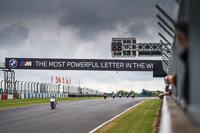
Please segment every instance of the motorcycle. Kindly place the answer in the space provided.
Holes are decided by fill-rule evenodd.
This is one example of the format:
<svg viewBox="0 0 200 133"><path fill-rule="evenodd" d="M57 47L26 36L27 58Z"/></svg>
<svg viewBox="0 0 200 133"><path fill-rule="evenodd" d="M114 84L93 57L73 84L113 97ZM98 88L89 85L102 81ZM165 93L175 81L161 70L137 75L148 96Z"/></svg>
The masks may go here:
<svg viewBox="0 0 200 133"><path fill-rule="evenodd" d="M57 105L57 101L56 97L51 97L50 102L51 109L55 109L56 105Z"/></svg>
<svg viewBox="0 0 200 133"><path fill-rule="evenodd" d="M104 95L104 100L106 100L107 96L105 92Z"/></svg>
<svg viewBox="0 0 200 133"><path fill-rule="evenodd" d="M104 100L106 100L107 96L104 96Z"/></svg>
<svg viewBox="0 0 200 133"><path fill-rule="evenodd" d="M133 92L132 97L134 100L135 95Z"/></svg>

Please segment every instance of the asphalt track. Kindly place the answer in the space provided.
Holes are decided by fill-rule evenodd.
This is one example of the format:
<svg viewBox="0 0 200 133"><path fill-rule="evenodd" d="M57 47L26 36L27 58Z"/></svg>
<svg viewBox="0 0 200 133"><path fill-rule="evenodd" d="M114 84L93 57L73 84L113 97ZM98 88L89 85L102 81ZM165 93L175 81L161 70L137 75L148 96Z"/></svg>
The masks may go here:
<svg viewBox="0 0 200 133"><path fill-rule="evenodd" d="M31 132L38 133L86 133L90 131L98 126L114 117L129 108L140 102L150 98L144 97L137 97L134 99L130 98L126 98L118 99L120 98L110 99L105 99L107 100L101 99L90 100L72 101L58 103L56 109L50 109L50 105L48 104L39 105L20 108L8 109L4 110L0 110L0 133L26 133L24 132L33 133Z"/></svg>

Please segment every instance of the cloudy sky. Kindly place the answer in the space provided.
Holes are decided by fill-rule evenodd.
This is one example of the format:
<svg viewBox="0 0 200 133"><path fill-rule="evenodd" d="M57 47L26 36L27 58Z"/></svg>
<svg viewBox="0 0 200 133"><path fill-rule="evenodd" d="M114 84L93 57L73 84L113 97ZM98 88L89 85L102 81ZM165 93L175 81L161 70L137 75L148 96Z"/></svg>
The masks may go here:
<svg viewBox="0 0 200 133"><path fill-rule="evenodd" d="M13 0L0 0L0 62L4 62L5 57L44 58L61 58L84 59L111 59L110 45L112 37L136 37L137 42L159 42L160 39L158 35L159 29L157 22L156 15L158 12L155 7L157 0L130 0ZM99 90L105 92L109 92L116 91L116 81L117 83L117 90L123 89L128 91L133 90L139 93L142 89L155 90L163 90L164 86L163 78L153 78L152 72L118 72L90 71L51 71L47 70L43 71L35 70L31 71L25 70L16 70L16 80L50 83L51 75L69 78L72 80L72 85L78 85L79 81L81 86ZM3 79L3 72L0 72L0 78ZM148 59L146 58L136 58L139 59ZM162 59L160 58L152 58L155 59Z"/></svg>

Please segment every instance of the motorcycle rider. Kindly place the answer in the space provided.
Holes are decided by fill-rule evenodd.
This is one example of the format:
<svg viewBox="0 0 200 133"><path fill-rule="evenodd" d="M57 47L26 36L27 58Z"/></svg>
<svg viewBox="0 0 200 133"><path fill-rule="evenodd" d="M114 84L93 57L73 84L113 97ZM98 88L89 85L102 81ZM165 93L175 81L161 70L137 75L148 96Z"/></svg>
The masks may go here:
<svg viewBox="0 0 200 133"><path fill-rule="evenodd" d="M52 109L55 109L57 102L57 100L55 96L53 94L50 100L50 104Z"/></svg>
<svg viewBox="0 0 200 133"><path fill-rule="evenodd" d="M119 95L119 96L121 100L121 92Z"/></svg>
<svg viewBox="0 0 200 133"><path fill-rule="evenodd" d="M133 99L135 97L135 93L133 93L132 96Z"/></svg>
<svg viewBox="0 0 200 133"><path fill-rule="evenodd" d="M113 100L115 98L115 94L113 92L112 97L113 95Z"/></svg>
<svg viewBox="0 0 200 133"><path fill-rule="evenodd" d="M104 100L106 100L107 95L108 94L104 93Z"/></svg>
<svg viewBox="0 0 200 133"><path fill-rule="evenodd" d="M127 99L129 96L129 94L127 94Z"/></svg>

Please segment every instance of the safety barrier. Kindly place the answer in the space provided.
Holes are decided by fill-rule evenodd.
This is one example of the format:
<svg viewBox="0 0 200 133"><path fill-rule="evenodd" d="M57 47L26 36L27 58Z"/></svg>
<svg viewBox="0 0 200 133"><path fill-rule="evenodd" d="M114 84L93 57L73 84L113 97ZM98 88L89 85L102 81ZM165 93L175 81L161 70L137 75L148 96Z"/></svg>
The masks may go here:
<svg viewBox="0 0 200 133"><path fill-rule="evenodd" d="M14 99L14 95L12 94L2 94L4 95L0 95L0 100L3 100Z"/></svg>
<svg viewBox="0 0 200 133"><path fill-rule="evenodd" d="M25 99L36 98L50 98L52 95L58 98L64 97L68 97L68 94L65 93L61 94L56 94L42 93L25 93L20 95L21 97L21 99Z"/></svg>

